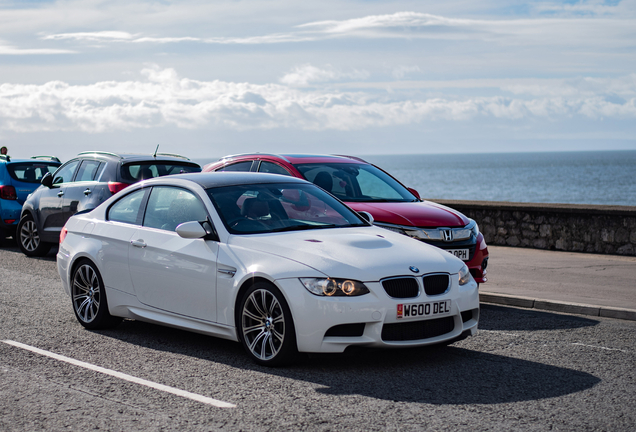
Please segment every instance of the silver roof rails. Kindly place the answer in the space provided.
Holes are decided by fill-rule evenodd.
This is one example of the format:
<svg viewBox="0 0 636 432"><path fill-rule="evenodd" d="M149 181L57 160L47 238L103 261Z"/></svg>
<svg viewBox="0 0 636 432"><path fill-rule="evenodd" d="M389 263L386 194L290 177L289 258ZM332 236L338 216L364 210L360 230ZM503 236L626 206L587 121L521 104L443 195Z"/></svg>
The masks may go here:
<svg viewBox="0 0 636 432"><path fill-rule="evenodd" d="M244 156L248 156L252 155L259 156L272 156L280 158L289 163L290 161L285 157L283 155L270 153L250 152L246 153L245 153L230 155L225 156L219 159L219 161L220 161L237 157Z"/></svg>
<svg viewBox="0 0 636 432"><path fill-rule="evenodd" d="M56 162L61 162L60 159L54 156L46 155L39 155L35 156L32 156L31 159L46 160L48 160Z"/></svg>
<svg viewBox="0 0 636 432"><path fill-rule="evenodd" d="M155 153L155 156L164 156L180 158L186 160L190 161L191 159L187 157L178 154L168 153Z"/></svg>
<svg viewBox="0 0 636 432"><path fill-rule="evenodd" d="M78 156L82 155L91 154L96 154L113 156L123 159L123 157L118 154L110 152L100 151L86 151L78 153Z"/></svg>

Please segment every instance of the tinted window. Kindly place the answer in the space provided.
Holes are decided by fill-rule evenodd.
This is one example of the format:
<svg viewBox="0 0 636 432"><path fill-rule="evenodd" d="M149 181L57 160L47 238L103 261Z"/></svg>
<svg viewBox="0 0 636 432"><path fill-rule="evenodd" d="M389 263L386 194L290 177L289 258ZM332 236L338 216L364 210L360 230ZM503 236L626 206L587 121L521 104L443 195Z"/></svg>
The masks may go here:
<svg viewBox="0 0 636 432"><path fill-rule="evenodd" d="M171 162L145 162L141 163L135 163L125 164L121 166L121 177L123 181L131 183L151 178L174 174L185 173L200 172L201 168L197 165L191 164L186 164Z"/></svg>
<svg viewBox="0 0 636 432"><path fill-rule="evenodd" d="M7 165L8 171L12 178L19 181L31 183L39 183L42 177L48 172L53 173L59 166L59 164L51 164L44 162L26 162L24 163L12 163Z"/></svg>
<svg viewBox="0 0 636 432"><path fill-rule="evenodd" d="M59 170L55 172L53 182L53 184L58 184L70 182L72 179L76 169L80 162L79 160L69 162L62 166Z"/></svg>
<svg viewBox="0 0 636 432"><path fill-rule="evenodd" d="M265 161L262 161L259 167L259 172L278 174L285 175L291 175L286 169L281 166L277 164Z"/></svg>
<svg viewBox="0 0 636 432"><path fill-rule="evenodd" d="M143 225L147 227L174 231L179 224L192 221L207 221L207 213L203 204L198 197L189 191L180 188L160 186L162 187L154 187L151 192L146 209Z"/></svg>
<svg viewBox="0 0 636 432"><path fill-rule="evenodd" d="M366 225L358 216L340 202L314 185L298 183L290 184L277 184L264 184L232 186L211 189L207 191L229 232L236 234L249 234L327 228L359 226Z"/></svg>
<svg viewBox="0 0 636 432"><path fill-rule="evenodd" d="M355 202L408 202L417 201L416 197L397 181L387 174L373 165L367 164L326 163L322 164L299 164L295 166L306 179L314 183L344 201Z"/></svg>
<svg viewBox="0 0 636 432"><path fill-rule="evenodd" d="M84 160L81 165L76 176L75 181L91 181L95 180L98 171L101 164L99 161L93 160Z"/></svg>
<svg viewBox="0 0 636 432"><path fill-rule="evenodd" d="M252 164L252 161L243 161L245 162L241 162L230 165L225 166L215 171L236 171L249 172L251 168Z"/></svg>
<svg viewBox="0 0 636 432"><path fill-rule="evenodd" d="M124 197L111 206L108 213L108 218L109 220L133 224L137 224L141 204L143 201L145 190L138 190Z"/></svg>

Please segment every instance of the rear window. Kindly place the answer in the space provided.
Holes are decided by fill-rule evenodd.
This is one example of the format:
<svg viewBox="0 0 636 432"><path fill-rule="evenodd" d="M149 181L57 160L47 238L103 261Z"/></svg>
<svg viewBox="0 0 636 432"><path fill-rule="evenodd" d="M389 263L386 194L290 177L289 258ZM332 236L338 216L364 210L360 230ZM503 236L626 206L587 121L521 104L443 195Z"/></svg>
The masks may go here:
<svg viewBox="0 0 636 432"><path fill-rule="evenodd" d="M39 183L44 175L48 172L54 173L61 164L37 161L39 162L20 162L8 164L7 167L9 173L12 178L18 181L30 183Z"/></svg>
<svg viewBox="0 0 636 432"><path fill-rule="evenodd" d="M134 163L122 165L121 170L121 175L122 181L132 183L143 180L168 175L186 173L201 172L201 168L195 164L186 164L170 162L151 162L149 163Z"/></svg>

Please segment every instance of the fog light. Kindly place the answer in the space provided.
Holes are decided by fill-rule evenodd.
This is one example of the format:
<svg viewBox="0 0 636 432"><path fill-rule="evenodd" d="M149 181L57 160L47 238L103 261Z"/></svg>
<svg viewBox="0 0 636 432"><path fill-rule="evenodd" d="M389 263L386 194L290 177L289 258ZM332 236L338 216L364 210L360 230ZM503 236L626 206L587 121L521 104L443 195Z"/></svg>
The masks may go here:
<svg viewBox="0 0 636 432"><path fill-rule="evenodd" d="M487 267L488 265L488 258L485 258L482 262L481 266L484 271Z"/></svg>

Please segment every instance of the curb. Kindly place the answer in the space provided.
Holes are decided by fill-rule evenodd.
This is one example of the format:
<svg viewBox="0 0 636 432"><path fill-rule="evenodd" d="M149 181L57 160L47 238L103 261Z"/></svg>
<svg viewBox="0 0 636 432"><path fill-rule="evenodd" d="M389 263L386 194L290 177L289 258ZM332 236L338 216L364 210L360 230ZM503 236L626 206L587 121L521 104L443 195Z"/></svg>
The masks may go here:
<svg viewBox="0 0 636 432"><path fill-rule="evenodd" d="M590 305L541 299L536 299L529 297L504 295L495 293L481 292L479 295L480 299L480 303L487 303L526 308L552 311L557 312L590 316L605 317L619 319L636 321L636 310L619 308L604 306L594 306Z"/></svg>

